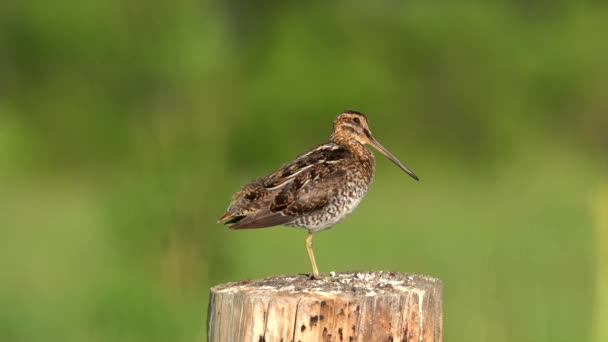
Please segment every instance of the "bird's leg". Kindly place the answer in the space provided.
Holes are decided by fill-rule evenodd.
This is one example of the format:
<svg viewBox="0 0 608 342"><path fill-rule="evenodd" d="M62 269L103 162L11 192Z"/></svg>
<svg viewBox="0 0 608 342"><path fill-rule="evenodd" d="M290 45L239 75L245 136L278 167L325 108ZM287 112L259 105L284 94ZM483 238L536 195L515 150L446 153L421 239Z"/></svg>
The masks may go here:
<svg viewBox="0 0 608 342"><path fill-rule="evenodd" d="M313 250L313 245L312 241L313 237L313 233L309 230L308 233L306 240L306 246L309 258L313 269L313 273L312 278L315 279L320 279L320 277L316 263Z"/></svg>

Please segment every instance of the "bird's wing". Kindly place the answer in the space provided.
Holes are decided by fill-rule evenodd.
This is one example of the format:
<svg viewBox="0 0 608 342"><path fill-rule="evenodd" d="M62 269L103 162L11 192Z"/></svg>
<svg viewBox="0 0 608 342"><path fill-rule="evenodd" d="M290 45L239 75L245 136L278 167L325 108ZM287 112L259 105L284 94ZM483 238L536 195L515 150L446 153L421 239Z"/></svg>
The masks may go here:
<svg viewBox="0 0 608 342"><path fill-rule="evenodd" d="M271 212L266 209L261 209L245 215L236 216L225 223L230 229L244 229L263 228L286 224L293 222L296 218L287 216L280 212Z"/></svg>
<svg viewBox="0 0 608 342"><path fill-rule="evenodd" d="M333 164L345 159L351 153L345 148L337 144L329 142L318 146L308 152L301 155L280 167L280 168L264 179L264 186L269 190L278 188L294 180L299 174L311 172L314 167L325 164Z"/></svg>
<svg viewBox="0 0 608 342"><path fill-rule="evenodd" d="M238 193L230 207L229 212L233 212L226 223L231 228L237 229L252 228L259 228L291 223L299 217L323 208L336 193L336 184L345 176L344 163L350 152L339 145L329 143L321 145L286 164L269 176L250 184Z"/></svg>
<svg viewBox="0 0 608 342"><path fill-rule="evenodd" d="M298 190L293 200L283 211L285 214L298 217L306 215L322 209L334 198L338 195L339 188L341 187L340 183L343 182L346 172L343 168L323 168L319 167L321 175L307 183Z"/></svg>

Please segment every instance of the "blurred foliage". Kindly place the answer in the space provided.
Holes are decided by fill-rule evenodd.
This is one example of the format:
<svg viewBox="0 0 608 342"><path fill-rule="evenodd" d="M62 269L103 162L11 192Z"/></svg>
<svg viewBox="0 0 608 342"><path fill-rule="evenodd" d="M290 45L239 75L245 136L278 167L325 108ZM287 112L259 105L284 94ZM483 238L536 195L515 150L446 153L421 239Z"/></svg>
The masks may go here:
<svg viewBox="0 0 608 342"><path fill-rule="evenodd" d="M608 243L608 183L600 185L596 195L594 208L596 216L595 224L596 226L596 291L597 295L595 309L595 323L594 336L597 341L603 341L608 339L608 326L604 323L608 318L608 268L607 266L608 254L605 247Z"/></svg>
<svg viewBox="0 0 608 342"><path fill-rule="evenodd" d="M235 191L247 181L262 176L298 154L328 138L333 118L344 108L367 112L376 137L422 177L416 184L385 160L379 159L374 186L358 210L335 229L316 236L316 254L321 270L390 269L439 276L445 283L445 340L450 341L603 341L596 315L606 312L605 262L597 235L597 212L608 211L595 194L607 177L608 119L608 44L608 6L603 1L533 1L441 3L417 1L335 2L331 4L282 2L118 1L9 1L0 3L0 284L0 341L184 341L203 340L208 288L214 284L276 274L309 272L303 232L285 228L232 232L214 223Z"/></svg>

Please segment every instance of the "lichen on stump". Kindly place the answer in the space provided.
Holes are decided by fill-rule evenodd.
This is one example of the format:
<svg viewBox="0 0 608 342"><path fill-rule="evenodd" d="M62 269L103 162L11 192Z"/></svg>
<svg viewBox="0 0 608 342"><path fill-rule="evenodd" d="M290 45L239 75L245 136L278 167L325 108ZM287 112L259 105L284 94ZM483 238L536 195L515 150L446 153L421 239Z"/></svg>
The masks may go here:
<svg viewBox="0 0 608 342"><path fill-rule="evenodd" d="M208 342L227 342L236 341L266 342L357 341L363 342L384 341L442 341L442 284L440 280L427 276L382 271L378 272L343 272L317 280L310 280L307 275L277 276L259 280L221 284L211 289L207 326Z"/></svg>

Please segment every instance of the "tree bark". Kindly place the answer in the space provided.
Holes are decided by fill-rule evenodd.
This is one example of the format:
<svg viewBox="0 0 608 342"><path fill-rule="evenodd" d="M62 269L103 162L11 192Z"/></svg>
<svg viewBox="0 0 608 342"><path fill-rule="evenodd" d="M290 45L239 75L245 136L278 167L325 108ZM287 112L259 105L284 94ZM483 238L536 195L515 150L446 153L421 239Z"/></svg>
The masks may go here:
<svg viewBox="0 0 608 342"><path fill-rule="evenodd" d="M310 280L307 275L285 276L275 276L260 280L221 284L211 289L208 311L207 334L208 342L263 342L359 341L363 342L384 341L442 341L442 284L440 280L432 277L381 271L377 272L343 272L317 280Z"/></svg>

